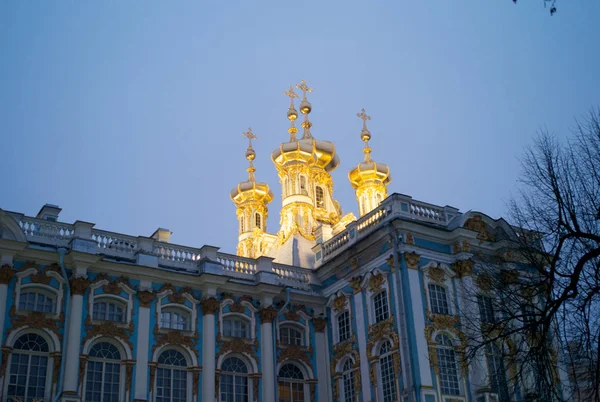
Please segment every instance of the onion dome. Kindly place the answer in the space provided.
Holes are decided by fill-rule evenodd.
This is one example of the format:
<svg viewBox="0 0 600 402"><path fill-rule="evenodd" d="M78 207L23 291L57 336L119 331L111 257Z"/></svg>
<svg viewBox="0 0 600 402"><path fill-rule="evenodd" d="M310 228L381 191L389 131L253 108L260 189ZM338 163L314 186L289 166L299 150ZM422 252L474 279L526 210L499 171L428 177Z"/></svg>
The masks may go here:
<svg viewBox="0 0 600 402"><path fill-rule="evenodd" d="M248 201L257 202L261 203L265 205L269 203L273 200L273 194L268 185L268 184L256 182L255 175L256 168L253 165L253 161L256 157L256 153L252 147L252 139L256 139L258 137L253 134L250 127L247 132L242 134L249 139L249 144L246 153L246 158L249 162L249 167L247 168L248 176L248 180L240 183L231 191L230 196L234 203L238 206Z"/></svg>
<svg viewBox="0 0 600 402"><path fill-rule="evenodd" d="M283 92L291 98L291 103L288 109L287 116L291 123L291 127L287 130L290 134L290 141L286 143L282 143L279 148L272 152L271 157L277 168L279 169L286 165L293 163L304 163L324 169L328 172L332 171L339 166L340 161L336 153L335 145L331 142L327 141L319 141L314 139L310 131L312 124L308 119L308 115L313 108L306 98L306 92L312 92L312 88L307 86L305 80L295 86L303 91L303 98L300 104L300 111L304 116L304 120L301 125L303 128L303 135L299 141L296 136L298 130L295 126L295 121L298 117L298 113L294 106L294 99L299 97L290 85L290 90Z"/></svg>
<svg viewBox="0 0 600 402"><path fill-rule="evenodd" d="M367 128L366 121L372 119L365 113L365 109L361 109L361 113L356 114L363 120L363 126L361 134L361 138L365 143L365 148L362 150L365 155L364 161L358 164L356 168L352 169L349 173L349 179L351 184L354 189L358 189L366 185L383 185L384 189L391 181L390 169L386 164L373 161L370 154L372 150L369 146L368 142L371 138L371 134ZM387 190L385 195L387 197Z"/></svg>

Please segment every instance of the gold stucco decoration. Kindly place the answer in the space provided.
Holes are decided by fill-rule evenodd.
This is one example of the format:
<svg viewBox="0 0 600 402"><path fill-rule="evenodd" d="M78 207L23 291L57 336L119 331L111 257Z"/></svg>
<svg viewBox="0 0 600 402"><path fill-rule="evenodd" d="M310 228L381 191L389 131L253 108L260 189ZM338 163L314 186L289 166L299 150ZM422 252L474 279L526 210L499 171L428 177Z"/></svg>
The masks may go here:
<svg viewBox="0 0 600 402"><path fill-rule="evenodd" d="M370 279L369 280L368 288L370 292L374 293L379 291L382 287L384 283L385 279L383 275L384 274L379 273L378 274L372 275Z"/></svg>
<svg viewBox="0 0 600 402"><path fill-rule="evenodd" d="M47 317L44 313L36 312L30 312L26 315L17 315L14 304L9 312L12 322L12 327L7 330L7 335L17 329L24 327L28 327L48 330L56 334L56 335L62 342L62 334L59 333L59 323L64 322L64 315L61 313L58 319Z"/></svg>
<svg viewBox="0 0 600 402"><path fill-rule="evenodd" d="M171 330L163 334L158 330L158 326L156 326L153 332L157 342L153 345L152 349L153 353L158 347L169 344L175 345L186 346L196 354L195 346L199 339L199 335L197 331L194 332L194 336L189 336L183 331L175 330Z"/></svg>
<svg viewBox="0 0 600 402"><path fill-rule="evenodd" d="M312 368L309 355L312 354L312 347L309 347L309 349L302 348L297 346L295 347L288 347L282 348L280 352L277 357L277 362L279 363L283 362L287 360L296 360L304 362L307 365Z"/></svg>
<svg viewBox="0 0 600 402"><path fill-rule="evenodd" d="M479 288L481 290L485 291L489 291L492 289L493 285L493 281L491 277L487 274L485 273L481 273L475 277L475 282Z"/></svg>
<svg viewBox="0 0 600 402"><path fill-rule="evenodd" d="M338 364L340 360L346 356L349 356L353 358L355 365L360 364L360 358L354 334L351 338L343 342L337 344L333 346L333 353L331 361L331 373L335 373L339 374L336 370Z"/></svg>
<svg viewBox="0 0 600 402"><path fill-rule="evenodd" d="M188 370L191 371L192 375L192 391L194 399L196 399L198 393L199 383L200 368L199 367L195 367Z"/></svg>
<svg viewBox="0 0 600 402"><path fill-rule="evenodd" d="M468 276L471 276L474 268L475 264L472 260L468 259L470 260L459 260L454 262L451 266L452 269L457 275L460 278Z"/></svg>
<svg viewBox="0 0 600 402"><path fill-rule="evenodd" d="M273 322L273 321L277 315L277 309L273 307L266 307L260 309L259 312L260 321L263 322Z"/></svg>
<svg viewBox="0 0 600 402"><path fill-rule="evenodd" d="M408 253L404 253L404 255L408 269L418 269L418 263L420 260L420 255L414 252L406 252Z"/></svg>
<svg viewBox="0 0 600 402"><path fill-rule="evenodd" d="M414 238L412 233L408 232L406 235L406 241L405 239L406 244L414 245Z"/></svg>
<svg viewBox="0 0 600 402"><path fill-rule="evenodd" d="M438 283L442 283L445 281L446 277L446 273L443 268L437 267L432 267L428 269L427 276L431 281Z"/></svg>
<svg viewBox="0 0 600 402"><path fill-rule="evenodd" d="M140 302L140 307L142 307L149 308L150 304L155 298L155 294L150 291L146 290L142 290L144 291L140 291L136 294Z"/></svg>
<svg viewBox="0 0 600 402"><path fill-rule="evenodd" d="M473 231L478 232L477 238L483 241L494 241L494 237L487 228L487 223L483 219L481 215L476 215L466 220L463 226L465 228Z"/></svg>
<svg viewBox="0 0 600 402"><path fill-rule="evenodd" d="M2 359L0 363L0 377L4 377L6 370L8 362L9 356L13 349L10 347L5 346L1 348L2 354Z"/></svg>
<svg viewBox="0 0 600 402"><path fill-rule="evenodd" d="M517 283L519 279L519 273L517 270L511 269L505 269L501 271L500 276L502 284L507 285L513 285Z"/></svg>
<svg viewBox="0 0 600 402"><path fill-rule="evenodd" d="M349 285L352 287L354 294L360 293L362 290L361 284L362 278L363 277L358 276L353 278L349 281Z"/></svg>
<svg viewBox="0 0 600 402"><path fill-rule="evenodd" d="M336 297L333 302L334 311L339 312L340 312L346 309L347 303L347 299L345 295L341 295L337 297Z"/></svg>
<svg viewBox="0 0 600 402"><path fill-rule="evenodd" d="M395 272L395 261L394 256L392 253L386 260L387 265L391 268L391 271L392 273Z"/></svg>
<svg viewBox="0 0 600 402"><path fill-rule="evenodd" d="M122 340L133 350L133 345L129 338L130 338L131 334L128 329L123 327L117 326L114 322L106 321L100 324L96 325L90 325L89 316L86 322L86 335L81 343L83 345L88 340L93 338L97 336L103 336L111 338L118 338Z"/></svg>
<svg viewBox="0 0 600 402"><path fill-rule="evenodd" d="M90 282L91 281L86 278L82 277L74 277L76 278L71 278L70 282L71 290L74 295L83 295L89 287L90 286Z"/></svg>
<svg viewBox="0 0 600 402"><path fill-rule="evenodd" d="M39 272L38 273L30 275L30 278L32 283L49 285L51 280L51 278L43 273Z"/></svg>
<svg viewBox="0 0 600 402"><path fill-rule="evenodd" d="M204 315L214 315L218 310L220 306L220 302L214 298L212 296L211 298L207 298L205 299L200 303L203 314Z"/></svg>
<svg viewBox="0 0 600 402"><path fill-rule="evenodd" d="M315 332L322 333L324 332L327 324L327 320L324 318L315 318L311 321L313 321Z"/></svg>
<svg viewBox="0 0 600 402"><path fill-rule="evenodd" d="M391 350L396 352L399 348L399 339L397 331L395 328L393 317L391 317L386 320L380 322L369 326L367 338L367 357L369 361L378 358L372 354L375 345L384 339L388 339L391 344Z"/></svg>
<svg viewBox="0 0 600 402"><path fill-rule="evenodd" d="M9 284L15 274L15 272L10 265L6 264L4 264L0 269L0 284Z"/></svg>
<svg viewBox="0 0 600 402"><path fill-rule="evenodd" d="M217 354L217 361L220 356L229 352L244 353L249 355L258 361L256 354L256 350L258 346L258 343L256 339L250 340L243 338L237 338L225 339L219 334L217 337L217 343L219 347L219 351Z"/></svg>

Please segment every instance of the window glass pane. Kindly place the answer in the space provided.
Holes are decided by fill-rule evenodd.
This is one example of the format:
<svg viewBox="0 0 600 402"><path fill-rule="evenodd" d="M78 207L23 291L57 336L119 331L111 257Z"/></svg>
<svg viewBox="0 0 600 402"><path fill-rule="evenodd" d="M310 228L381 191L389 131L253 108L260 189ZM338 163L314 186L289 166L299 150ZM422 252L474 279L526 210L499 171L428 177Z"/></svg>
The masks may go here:
<svg viewBox="0 0 600 402"><path fill-rule="evenodd" d="M375 318L375 322L380 322L385 320L389 318L389 311L387 297L387 291L383 291L378 294L373 298L374 304Z"/></svg>
<svg viewBox="0 0 600 402"><path fill-rule="evenodd" d="M36 398L44 398L45 394L47 370L48 368L48 345L42 337L36 334L25 334L17 339L13 347L15 351L11 354L10 363L10 374L8 378L7 396L9 401L13 398L22 398L25 400Z"/></svg>
<svg viewBox="0 0 600 402"><path fill-rule="evenodd" d="M442 393L448 395L458 395L460 394L457 365L454 348L450 339L444 335L438 335L436 338L436 342L438 343L437 352L439 371L439 375Z"/></svg>
<svg viewBox="0 0 600 402"><path fill-rule="evenodd" d="M290 327L282 327L280 330L280 342L285 345L299 346L303 346L303 339L302 332L296 328Z"/></svg>
<svg viewBox="0 0 600 402"><path fill-rule="evenodd" d="M493 301L491 297L482 295L478 295L477 298L480 316L481 321L484 323L491 323L495 322L495 315Z"/></svg>
<svg viewBox="0 0 600 402"><path fill-rule="evenodd" d="M223 320L223 336L247 338L250 338L249 325L248 321L242 318L238 317L228 317Z"/></svg>
<svg viewBox="0 0 600 402"><path fill-rule="evenodd" d="M448 315L449 311L446 288L438 285L432 284L428 285L431 307L431 311L436 314L441 314Z"/></svg>
<svg viewBox="0 0 600 402"><path fill-rule="evenodd" d="M350 318L349 313L350 312L346 311L337 316L338 330L338 342L342 342L350 338Z"/></svg>
<svg viewBox="0 0 600 402"><path fill-rule="evenodd" d="M380 348L380 362L381 382L380 386L383 396L383 402L393 402L397 401L396 392L395 372L393 362L393 357L391 353L389 353L391 349L391 345L388 341L384 342Z"/></svg>
<svg viewBox="0 0 600 402"><path fill-rule="evenodd" d="M159 366L157 370L156 379L156 402L185 402L187 399L187 371L180 368L187 365L185 358L180 352L171 349L164 352L159 356L158 361Z"/></svg>
<svg viewBox="0 0 600 402"><path fill-rule="evenodd" d="M53 311L53 299L50 297L38 292L25 292L20 294L19 301L19 309L23 310L34 311L40 312L49 313Z"/></svg>

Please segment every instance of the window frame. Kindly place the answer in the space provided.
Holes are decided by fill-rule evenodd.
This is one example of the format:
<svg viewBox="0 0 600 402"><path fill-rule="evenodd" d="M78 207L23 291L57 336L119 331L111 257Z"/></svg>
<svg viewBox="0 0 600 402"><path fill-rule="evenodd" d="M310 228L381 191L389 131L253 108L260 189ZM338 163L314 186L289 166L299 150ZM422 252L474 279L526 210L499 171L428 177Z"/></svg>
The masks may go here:
<svg viewBox="0 0 600 402"><path fill-rule="evenodd" d="M322 186L318 185L316 186L315 187L315 206L318 208L325 208L325 192Z"/></svg>
<svg viewBox="0 0 600 402"><path fill-rule="evenodd" d="M387 285L380 290L371 296L372 312L373 310L372 324L376 324L384 321L389 319L391 315L391 310L389 292ZM376 302L379 296L384 295L383 300L384 304L382 306L383 310L385 310L385 318L378 320L378 310Z"/></svg>
<svg viewBox="0 0 600 402"><path fill-rule="evenodd" d="M453 396L462 396L464 392L462 384L462 377L458 365L457 356L454 339L452 336L445 333L439 333L434 337L435 341L435 352L437 356L438 372L438 386L442 395ZM442 369L446 369L445 364L443 368L441 363L442 357L446 358L451 355L453 359L452 367L453 367L453 373L448 373L444 375L447 377L455 376L457 393L447 392L443 392L449 390L449 388L445 388L444 382L442 379ZM439 342L438 339L448 339L449 346ZM449 378L446 382L453 380L453 378ZM451 362L446 365L450 367ZM441 351L445 351L442 354Z"/></svg>
<svg viewBox="0 0 600 402"><path fill-rule="evenodd" d="M225 313L221 321L221 326L220 330L223 337L229 338L244 339L249 339L247 340L253 339L252 323L250 318L244 314L236 313ZM247 326L247 335L246 337L231 335L226 334L225 328L225 324L227 320L231 320L234 322L244 322Z"/></svg>
<svg viewBox="0 0 600 402"><path fill-rule="evenodd" d="M168 400L172 400L172 385L174 380L173 371L176 370L186 372L184 377L186 382L185 387L185 401L188 401L192 399L192 383L193 383L189 369L191 362L187 352L183 351L176 347L168 347L160 350L156 355L156 375L152 390L152 401L157 402L159 397L158 396L159 370L170 370L171 377L169 379L171 387L171 396ZM175 365L169 365L158 363L162 355L172 350L182 355L186 365L177 366Z"/></svg>
<svg viewBox="0 0 600 402"><path fill-rule="evenodd" d="M29 313L36 312L44 314L56 314L57 308L57 296L55 292L48 290L45 286L43 287L36 284L33 284L28 286L26 285L22 287L19 293L19 297L16 305L18 311L26 314ZM36 298L34 304L34 309L29 309L20 307L23 300L23 295L35 294ZM43 296L47 299L49 299L51 303L49 311L39 310L35 308L37 305L39 296Z"/></svg>
<svg viewBox="0 0 600 402"><path fill-rule="evenodd" d="M338 312L335 316L336 339L336 343L340 343L345 342L352 339L352 323L351 314L349 309L345 309L345 310ZM342 334L340 322L340 318L347 314L347 336L342 340Z"/></svg>
<svg viewBox="0 0 600 402"><path fill-rule="evenodd" d="M341 368L340 372L341 374L339 378L340 384L339 388L340 392L340 402L355 402L359 400L360 393L356 391L357 386L356 381L356 376L355 372L360 369L354 367L355 362L353 361L351 357L347 357L341 361L339 367ZM346 395L347 380L351 382L351 386L347 388L354 390L354 396L350 395L351 396ZM346 370L346 364L349 363L350 367Z"/></svg>
<svg viewBox="0 0 600 402"><path fill-rule="evenodd" d="M126 358L127 354L120 346L117 342L113 342L112 339L103 338L99 338L89 345L86 353L87 359L86 364L83 381L82 393L84 400L88 400L87 391L88 393L88 376L90 368L90 362L94 363L95 362L102 363L102 379L101 396L104 396L105 384L104 379L106 364L117 364L118 366L119 379L118 388L118 401L124 400L126 399L125 390L125 381L121 380L125 378L125 366L123 362ZM102 343L107 343L116 348L119 354L119 360L113 360L104 358L88 357L93 348ZM102 402L105 399L101 398Z"/></svg>
<svg viewBox="0 0 600 402"><path fill-rule="evenodd" d="M277 401L280 402L296 402L293 398L293 384L303 384L301 385L303 396L303 402L309 402L310 398L310 392L309 385L307 381L310 377L310 375L304 367L299 362L292 360L286 360L279 365L279 367L276 367ZM303 379L298 379L286 377L281 377L280 375L283 369L283 368L288 365L295 367L302 375ZM279 393L281 385L285 386L289 385L290 389L292 392L291 399L282 401L281 396Z"/></svg>
<svg viewBox="0 0 600 402"><path fill-rule="evenodd" d="M94 322L112 322L116 324L127 324L128 307L125 301L121 298L101 296L102 297L94 297L92 306L91 317ZM111 304L122 308L122 321L111 320L106 318L110 314L108 306ZM97 308L97 303L106 303L107 307L106 314L105 318L100 318L96 318Z"/></svg>
<svg viewBox="0 0 600 402"><path fill-rule="evenodd" d="M245 379L246 397L246 402L252 401L254 396L253 393L252 380L251 375L253 371L252 369L252 365L247 362L247 360L236 354L229 354L224 357L219 366L220 371L219 376L219 389L217 390L219 402L224 400L222 395L223 377L226 376L233 376L233 399L237 401L237 396L235 392L237 388L235 378L237 377L242 377ZM222 370L224 365L229 359L237 359L245 366L246 372L244 373L240 372L226 371Z"/></svg>
<svg viewBox="0 0 600 402"><path fill-rule="evenodd" d="M306 338L307 340L306 331L306 327L297 323L294 323L287 321L278 324L278 340L280 344L285 347L302 347L300 348L306 347ZM300 344L286 343L283 342L283 338L282 331L284 330L290 330L298 332L300 336Z"/></svg>
<svg viewBox="0 0 600 402"><path fill-rule="evenodd" d="M161 307L160 312L157 312L158 316L158 325L161 330L173 331L192 332L192 320L191 313L180 305L168 304ZM173 313L185 319L185 328L182 329L171 326L164 326L163 314L171 314L170 325L173 325Z"/></svg>
<svg viewBox="0 0 600 402"><path fill-rule="evenodd" d="M427 284L427 286L429 305L429 309L433 314L444 315L452 315L453 312L451 308L451 304L449 298L449 291L448 287L443 284L431 282ZM443 293L445 301L445 308L446 312L440 311L435 311L439 306L436 304L443 302L444 300L437 300L438 296L439 296L436 288L443 290ZM439 303L434 303L434 293L436 296L436 302ZM433 288L436 290L435 292L431 289ZM434 304L437 306L434 310ZM439 310L443 310L444 305L443 307Z"/></svg>
<svg viewBox="0 0 600 402"><path fill-rule="evenodd" d="M400 393L397 374L394 364L394 354L399 352L393 349L393 342L388 339L384 339L378 346L377 352L379 357L377 362L378 378L377 391L382 402L396 402ZM384 379L385 377L383 369L383 360L389 358L389 364L391 368L391 375L387 375L392 381L392 386L393 392L392 399L386 399L384 393ZM389 344L389 350L383 353L381 351L383 347L386 343Z"/></svg>

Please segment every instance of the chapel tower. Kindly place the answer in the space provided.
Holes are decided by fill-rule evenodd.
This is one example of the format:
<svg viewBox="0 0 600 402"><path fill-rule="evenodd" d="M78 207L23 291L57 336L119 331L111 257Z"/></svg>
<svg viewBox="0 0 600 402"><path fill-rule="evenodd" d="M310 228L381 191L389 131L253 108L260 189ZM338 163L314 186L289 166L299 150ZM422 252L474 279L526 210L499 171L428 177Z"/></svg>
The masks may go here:
<svg viewBox="0 0 600 402"><path fill-rule="evenodd" d="M273 194L268 185L268 184L256 182L255 175L256 168L253 165L256 154L252 146L252 140L258 138L249 127L247 132L242 134L249 139L249 143L246 152L246 158L249 162L248 173L248 180L240 183L232 190L230 196L236 206L236 211L239 223L239 231L237 251L238 256L253 258L257 258L264 254L267 246L267 239L266 227L268 212L268 204L273 200Z"/></svg>
<svg viewBox="0 0 600 402"><path fill-rule="evenodd" d="M371 155L372 150L369 145L371 134L367 127L366 121L372 118L365 113L364 107L357 116L363 120L363 127L361 133L361 138L365 145L363 151L364 155L364 161L358 164L356 168L352 169L349 173L349 179L351 184L355 191L359 209L359 214L361 217L378 207L381 202L388 197L387 186L391 181L390 168L385 164L376 162L372 160Z"/></svg>
<svg viewBox="0 0 600 402"><path fill-rule="evenodd" d="M283 93L290 97L291 102L287 114L290 124L288 131L290 138L289 142L283 143L272 154L272 159L278 171L282 188L281 226L278 235L280 243L285 243L291 236L298 234L304 238L311 241L315 240L315 230L321 224L332 226L339 222L342 212L338 201L333 198L333 183L330 172L337 168L340 162L333 142L316 140L311 133L312 124L309 120L309 115L312 110L312 105L307 101L306 92L313 92L303 79L300 84L296 84L296 88L302 90L303 96L300 106L300 111L304 117L302 124L303 132L301 139L297 139L298 129L294 126L298 115L294 105L294 99L299 97L291 88Z"/></svg>

